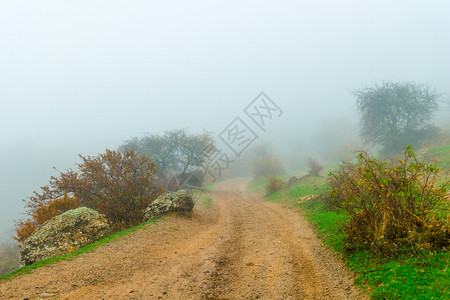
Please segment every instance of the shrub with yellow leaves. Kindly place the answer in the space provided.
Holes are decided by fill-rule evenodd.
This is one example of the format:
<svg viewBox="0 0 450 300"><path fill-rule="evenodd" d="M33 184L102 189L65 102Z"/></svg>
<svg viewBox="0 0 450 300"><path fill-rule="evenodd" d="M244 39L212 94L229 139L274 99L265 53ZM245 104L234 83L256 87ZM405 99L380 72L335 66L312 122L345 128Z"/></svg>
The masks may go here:
<svg viewBox="0 0 450 300"><path fill-rule="evenodd" d="M329 198L336 207L344 211L348 216L348 221L343 225L343 229L346 234L345 243L346 250L362 248L368 248L379 254L388 255L394 255L403 251L417 250L421 248L433 249L450 246L450 230L448 212L436 214L436 208L442 209L446 198L448 182L443 184L438 184L439 169L434 161L421 162L417 159L412 147L410 145L405 148L404 156L395 162L388 162L375 159L364 152L359 153L357 163L348 162L335 172L330 173L329 182L331 188Z"/></svg>

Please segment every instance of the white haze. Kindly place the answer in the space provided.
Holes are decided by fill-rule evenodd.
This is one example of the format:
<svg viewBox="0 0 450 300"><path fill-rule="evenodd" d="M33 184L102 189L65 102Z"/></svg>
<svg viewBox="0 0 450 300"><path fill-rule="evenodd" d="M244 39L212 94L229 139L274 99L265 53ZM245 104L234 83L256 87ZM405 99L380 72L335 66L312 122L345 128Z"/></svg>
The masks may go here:
<svg viewBox="0 0 450 300"><path fill-rule="evenodd" d="M1 0L0 9L0 237L11 235L12 220L23 216L23 199L48 182L50 176L57 174L52 167L63 171L74 166L78 154L94 155L108 148L115 149L125 140L148 131L159 132L174 128L185 128L194 133L208 128L218 134L261 91L265 91L283 110L284 114L269 125L266 133L259 132L260 136L270 141L280 153L317 151L317 143L326 142L326 127L330 127L334 139L356 135L358 122L352 90L386 80L411 81L429 84L447 97L450 89L450 6L448 1L330 1L40 1ZM441 122L448 122L450 111L448 107L440 115Z"/></svg>

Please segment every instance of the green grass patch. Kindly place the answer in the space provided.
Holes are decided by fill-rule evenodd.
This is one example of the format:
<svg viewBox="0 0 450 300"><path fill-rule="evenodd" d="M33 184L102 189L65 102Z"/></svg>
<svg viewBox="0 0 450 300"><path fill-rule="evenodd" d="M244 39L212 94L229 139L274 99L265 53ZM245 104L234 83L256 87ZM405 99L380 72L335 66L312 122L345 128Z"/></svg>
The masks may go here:
<svg viewBox="0 0 450 300"><path fill-rule="evenodd" d="M248 186L248 190L254 193L266 192L265 191L265 185L267 181L268 180L254 180L250 182L249 182Z"/></svg>
<svg viewBox="0 0 450 300"><path fill-rule="evenodd" d="M305 177L301 178L299 184L295 186L290 188L288 192L290 197L293 198L305 197L306 196L322 193L327 189L326 178L322 177L310 176Z"/></svg>
<svg viewBox="0 0 450 300"><path fill-rule="evenodd" d="M446 175L450 175L450 146L444 146L442 147L434 148L430 149L425 153L424 157L428 160L432 160L437 159L437 164L438 166L441 170L442 174Z"/></svg>
<svg viewBox="0 0 450 300"><path fill-rule="evenodd" d="M317 176L305 176L301 178L300 177L298 185L291 187L288 189L285 188L274 193L270 195L266 195L265 198L270 201L275 201L277 202L289 200L289 199L294 200L301 197L322 193L327 189L326 178ZM248 185L248 190L254 193L265 193L265 186L268 180L253 180ZM288 193L289 197L286 197Z"/></svg>
<svg viewBox="0 0 450 300"><path fill-rule="evenodd" d="M286 181L290 179L292 177L296 177L298 178L303 177L308 175L308 172L304 170L302 171L298 171L292 172L282 175L276 176L280 178L281 178Z"/></svg>
<svg viewBox="0 0 450 300"><path fill-rule="evenodd" d="M319 201L316 199L309 199L298 204L302 209L307 220L314 225L317 234L325 243L327 245L339 253L343 253L344 248L344 244L343 240L344 236L340 229L342 224L346 220L346 216L335 211L327 210L324 206L323 202Z"/></svg>
<svg viewBox="0 0 450 300"><path fill-rule="evenodd" d="M281 190L279 190L272 194L268 195L265 196L266 199L270 201L276 202L280 202L285 201L286 193Z"/></svg>
<svg viewBox="0 0 450 300"><path fill-rule="evenodd" d="M65 261L73 259L81 254L91 252L100 246L109 243L118 239L122 237L126 236L135 231L142 228L148 224L156 224L158 220L165 218L164 216L162 217L153 219L134 227L118 232L100 240L93 243L85 246L75 251L62 256L55 257L40 261L37 262L29 266L25 266L0 276L0 282L6 281L21 275L26 274L32 273L34 269L35 269L54 263L61 261Z"/></svg>
<svg viewBox="0 0 450 300"><path fill-rule="evenodd" d="M210 197L207 197L203 198L203 204L204 206L209 208L210 206L211 208L212 203L212 199Z"/></svg>
<svg viewBox="0 0 450 300"><path fill-rule="evenodd" d="M448 269L450 256L448 251L423 251L415 255L403 256L387 261L380 261L379 259L371 257L367 252L361 252L355 253L346 257L347 264L357 275L356 282L365 287L371 292L371 297L375 299L449 299L450 291L450 278Z"/></svg>

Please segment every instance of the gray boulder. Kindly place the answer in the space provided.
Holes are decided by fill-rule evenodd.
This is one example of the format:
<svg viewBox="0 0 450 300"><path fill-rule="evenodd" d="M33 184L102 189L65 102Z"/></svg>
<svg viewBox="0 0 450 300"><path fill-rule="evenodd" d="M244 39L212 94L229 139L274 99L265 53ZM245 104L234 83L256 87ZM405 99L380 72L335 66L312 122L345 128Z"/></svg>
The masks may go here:
<svg viewBox="0 0 450 300"><path fill-rule="evenodd" d="M179 191L165 194L160 196L148 206L144 212L144 222L149 220L160 216L170 212L180 211L183 212L191 212L194 206L194 202L192 198L191 194L184 190Z"/></svg>
<svg viewBox="0 0 450 300"><path fill-rule="evenodd" d="M286 186L289 187L290 187L296 184L299 180L300 179L294 176L292 177L287 181Z"/></svg>
<svg viewBox="0 0 450 300"><path fill-rule="evenodd" d="M86 245L90 244L111 234L110 228L105 218L95 210L84 207L81 207L76 209L70 210L49 220L44 223L29 237L24 241L20 251L21 260L25 265L29 265L41 260L70 253Z"/></svg>

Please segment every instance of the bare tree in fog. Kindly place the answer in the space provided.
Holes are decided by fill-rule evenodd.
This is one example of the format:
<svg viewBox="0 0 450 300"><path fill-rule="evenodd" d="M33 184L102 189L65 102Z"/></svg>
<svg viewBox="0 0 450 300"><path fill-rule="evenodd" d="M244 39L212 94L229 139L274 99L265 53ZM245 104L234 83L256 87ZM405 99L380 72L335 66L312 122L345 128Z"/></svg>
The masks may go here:
<svg viewBox="0 0 450 300"><path fill-rule="evenodd" d="M401 83L389 81L373 87L364 88L357 91L353 94L357 97L357 106L361 116L361 135L365 142L372 144L378 144L383 146L383 154L388 155L393 154L399 151L405 146L409 144L414 144L419 145L424 142L433 129L429 121L431 117L439 108L438 101L441 96L437 92L425 85L406 82L407 83Z"/></svg>

